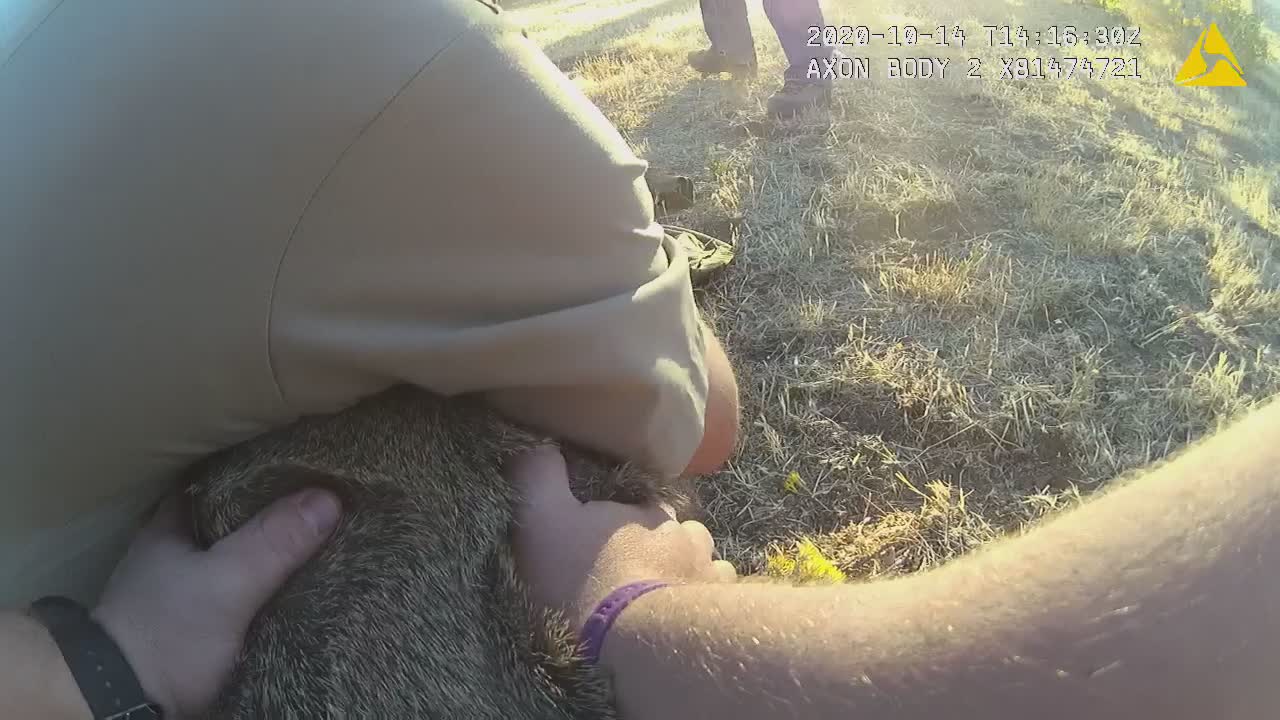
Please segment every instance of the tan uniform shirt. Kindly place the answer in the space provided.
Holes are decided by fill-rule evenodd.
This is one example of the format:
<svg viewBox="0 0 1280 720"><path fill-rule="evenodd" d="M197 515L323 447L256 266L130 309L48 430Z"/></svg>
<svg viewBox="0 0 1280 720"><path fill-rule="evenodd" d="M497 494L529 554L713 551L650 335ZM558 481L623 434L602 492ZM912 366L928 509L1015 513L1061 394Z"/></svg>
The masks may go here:
<svg viewBox="0 0 1280 720"><path fill-rule="evenodd" d="M480 391L521 420L675 474L689 461L701 438L707 379L686 259L654 222L640 162L606 120L516 27L479 0L206 0L198 3L127 0L20 0L0 6L0 392L0 607L56 592L92 601L140 519L186 463L305 414L332 411L401 380L449 394Z"/></svg>

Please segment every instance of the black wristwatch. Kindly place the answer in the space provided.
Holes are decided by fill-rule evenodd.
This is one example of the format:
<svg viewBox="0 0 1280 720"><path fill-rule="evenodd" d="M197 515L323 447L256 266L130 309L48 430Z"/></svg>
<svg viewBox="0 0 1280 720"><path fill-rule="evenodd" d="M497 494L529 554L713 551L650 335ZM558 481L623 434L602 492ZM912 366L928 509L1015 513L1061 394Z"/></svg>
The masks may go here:
<svg viewBox="0 0 1280 720"><path fill-rule="evenodd" d="M67 598L50 595L30 605L29 614L45 625L58 646L93 715L96 720L164 720L161 707L147 699L133 670L119 647L83 606Z"/></svg>

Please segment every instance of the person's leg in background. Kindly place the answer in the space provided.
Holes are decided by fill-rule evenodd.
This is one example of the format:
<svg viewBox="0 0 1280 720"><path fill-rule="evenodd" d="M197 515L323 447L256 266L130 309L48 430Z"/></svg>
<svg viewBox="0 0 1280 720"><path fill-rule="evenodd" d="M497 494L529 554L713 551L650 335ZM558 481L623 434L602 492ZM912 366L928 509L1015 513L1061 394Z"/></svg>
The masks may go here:
<svg viewBox="0 0 1280 720"><path fill-rule="evenodd" d="M754 76L757 65L756 51L748 19L746 0L699 0L705 31L711 43L711 48L689 53L689 64L693 69L706 75L728 72L739 78Z"/></svg>
<svg viewBox="0 0 1280 720"><path fill-rule="evenodd" d="M769 114L780 117L791 117L804 108L826 104L831 100L832 80L807 77L810 65L817 61L817 68L821 71L821 62L832 57L832 47L810 46L809 39L813 36L810 27L822 28L824 21L819 0L763 0L764 9L786 56L788 67L784 75L784 86L768 102Z"/></svg>

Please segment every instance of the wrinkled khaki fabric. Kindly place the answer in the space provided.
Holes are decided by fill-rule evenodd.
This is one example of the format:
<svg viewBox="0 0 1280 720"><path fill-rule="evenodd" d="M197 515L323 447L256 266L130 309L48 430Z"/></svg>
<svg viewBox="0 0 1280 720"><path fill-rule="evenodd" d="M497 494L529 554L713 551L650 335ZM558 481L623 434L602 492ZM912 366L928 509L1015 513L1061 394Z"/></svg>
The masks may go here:
<svg viewBox="0 0 1280 720"><path fill-rule="evenodd" d="M332 411L399 381L450 394L480 392L524 422L674 474L685 466L702 438L707 378L685 247L654 224L645 168L609 123L520 31L479 0L206 0L202 1L64 0L41 20L0 25L0 172L0 399L0 604L11 606L54 591L91 603L140 519L188 462L306 414Z"/></svg>
<svg viewBox="0 0 1280 720"><path fill-rule="evenodd" d="M704 286L709 283L732 263L736 256L735 244L693 230L665 224L666 233L687 253L691 281L694 287Z"/></svg>

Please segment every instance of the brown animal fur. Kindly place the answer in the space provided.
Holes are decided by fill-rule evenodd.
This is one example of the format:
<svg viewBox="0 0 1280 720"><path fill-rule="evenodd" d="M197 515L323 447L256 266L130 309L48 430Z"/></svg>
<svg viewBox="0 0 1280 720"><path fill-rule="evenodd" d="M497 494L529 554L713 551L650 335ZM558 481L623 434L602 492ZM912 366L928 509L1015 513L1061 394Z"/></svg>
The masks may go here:
<svg viewBox="0 0 1280 720"><path fill-rule="evenodd" d="M344 519L324 549L289 581L255 619L232 679L210 714L228 720L352 717L523 720L615 717L608 680L576 655L575 640L560 614L536 612L515 572L509 532L518 493L499 473L504 458L540 443L543 438L505 422L474 400L442 398L416 389L398 387L332 416L307 418L206 459L191 469L190 486L197 537L207 547L278 498L306 486L327 486L344 498ZM622 468L603 471L598 458L566 448L578 497L629 501L682 498L674 486Z"/></svg>

